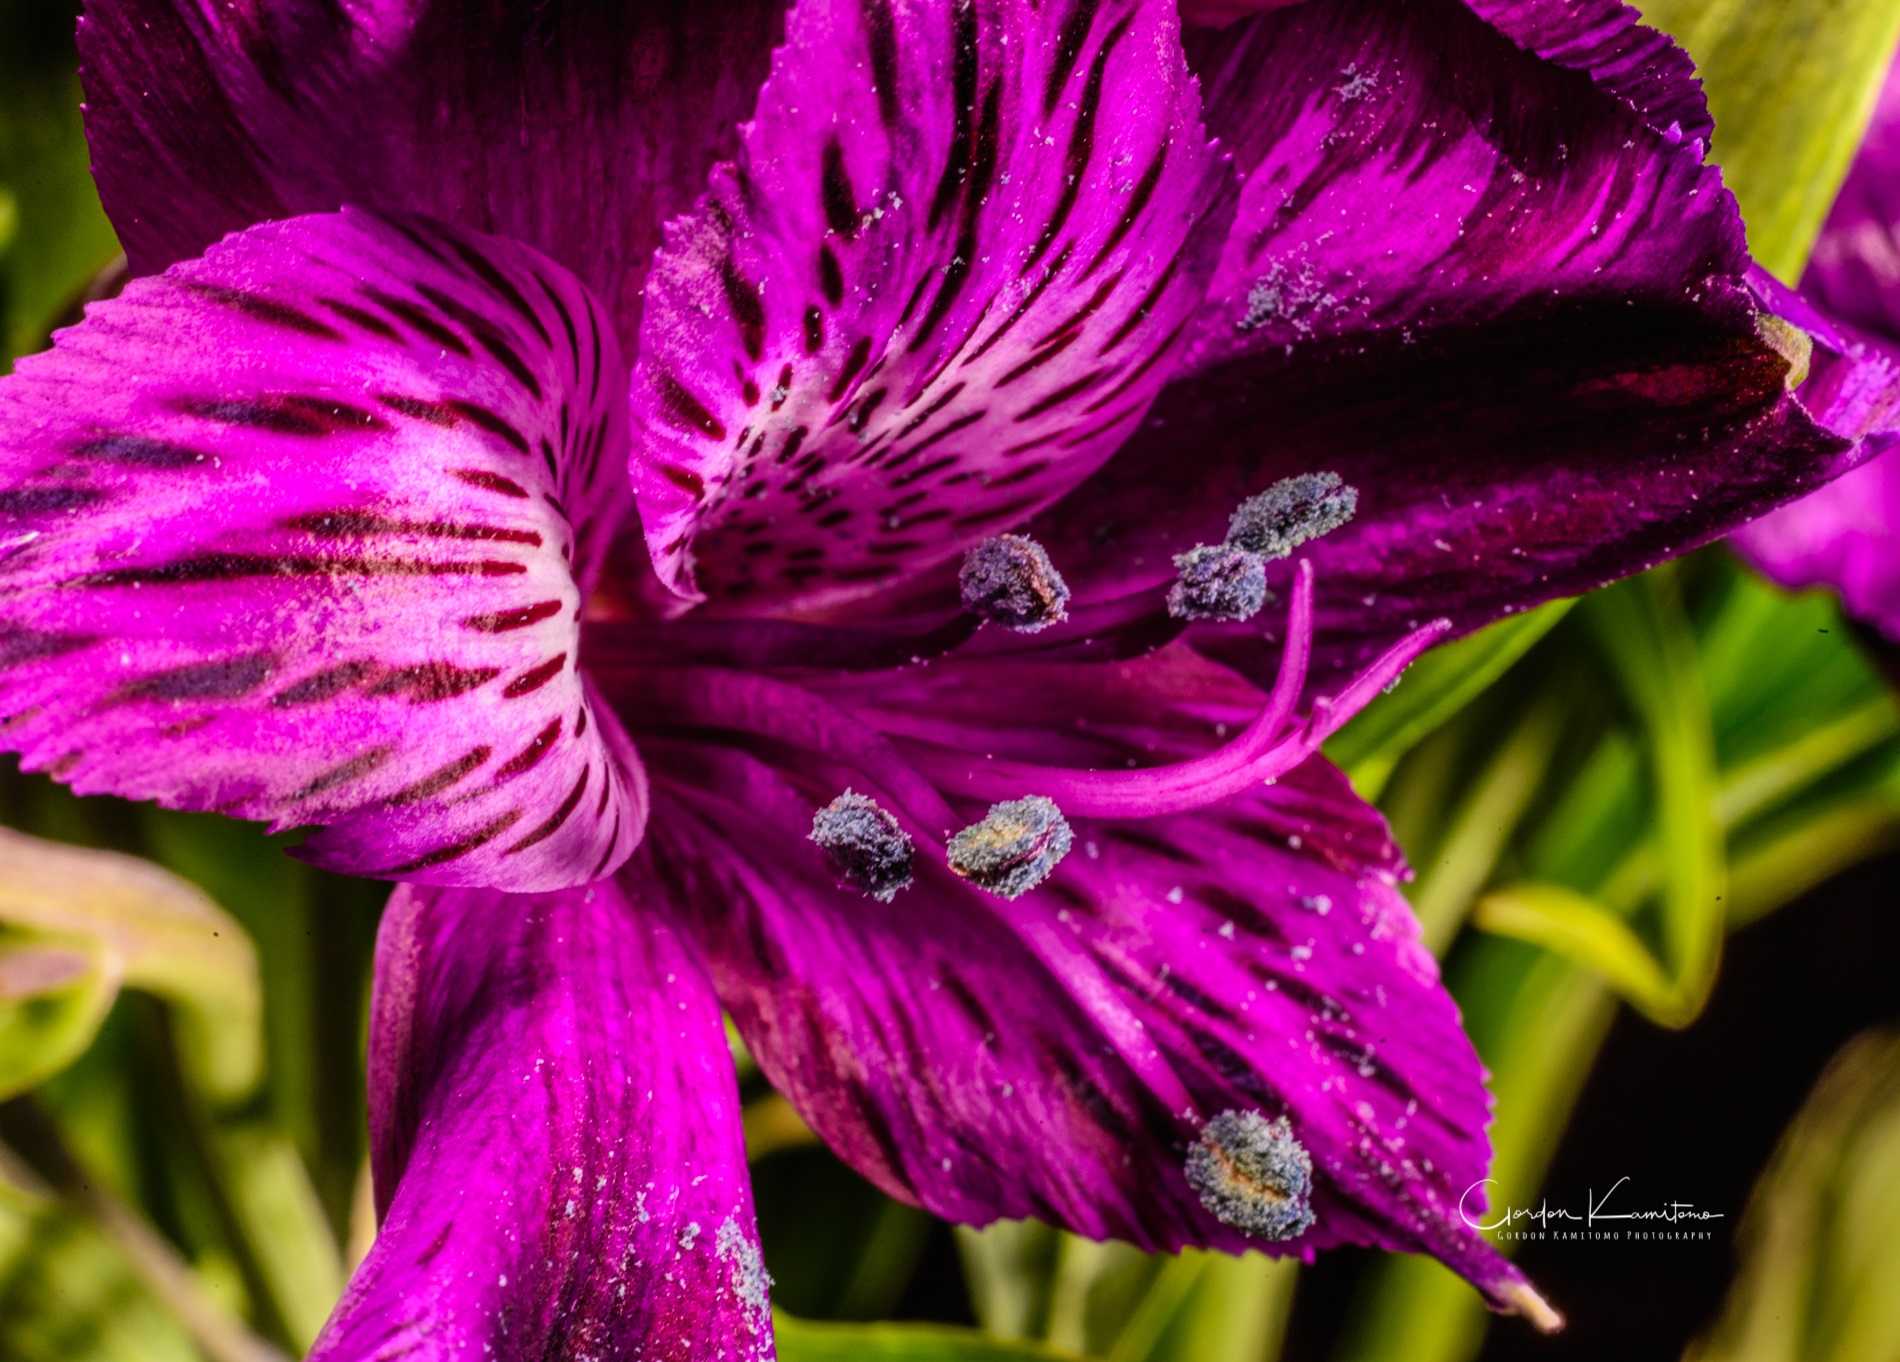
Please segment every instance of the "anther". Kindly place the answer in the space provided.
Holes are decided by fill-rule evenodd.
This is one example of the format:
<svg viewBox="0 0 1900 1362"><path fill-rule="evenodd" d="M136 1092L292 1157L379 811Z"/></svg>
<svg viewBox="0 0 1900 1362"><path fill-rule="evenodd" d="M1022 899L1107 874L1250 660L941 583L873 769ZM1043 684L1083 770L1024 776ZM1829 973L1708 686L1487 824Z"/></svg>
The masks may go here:
<svg viewBox="0 0 1900 1362"><path fill-rule="evenodd" d="M1333 472L1302 474L1278 481L1263 492L1242 502L1232 515L1226 543L1271 560L1288 557L1297 547L1346 523L1356 511L1358 492Z"/></svg>
<svg viewBox="0 0 1900 1362"><path fill-rule="evenodd" d="M1173 558L1179 576L1167 595L1167 607L1171 616L1178 619L1243 621L1258 613L1269 599L1262 556L1233 544L1209 545L1203 544Z"/></svg>
<svg viewBox="0 0 1900 1362"><path fill-rule="evenodd" d="M1017 632L1035 633L1065 619L1070 590L1039 543L1025 536L1006 534L984 539L967 550L959 575L961 598L965 608L985 620Z"/></svg>
<svg viewBox="0 0 1900 1362"><path fill-rule="evenodd" d="M1038 795L992 804L984 819L959 831L947 844L950 870L982 888L1005 899L1014 899L1043 882L1072 847L1073 832L1054 801Z"/></svg>
<svg viewBox="0 0 1900 1362"><path fill-rule="evenodd" d="M891 814L871 799L848 790L815 813L809 838L823 850L836 873L847 883L879 901L887 902L913 882L914 842Z"/></svg>
<svg viewBox="0 0 1900 1362"><path fill-rule="evenodd" d="M1287 1240L1305 1231L1315 1221L1311 1207L1312 1163L1310 1155L1293 1135L1285 1116L1270 1121L1258 1111L1226 1110L1207 1122L1186 1157L1184 1174L1205 1207L1220 1221L1256 1238Z"/></svg>

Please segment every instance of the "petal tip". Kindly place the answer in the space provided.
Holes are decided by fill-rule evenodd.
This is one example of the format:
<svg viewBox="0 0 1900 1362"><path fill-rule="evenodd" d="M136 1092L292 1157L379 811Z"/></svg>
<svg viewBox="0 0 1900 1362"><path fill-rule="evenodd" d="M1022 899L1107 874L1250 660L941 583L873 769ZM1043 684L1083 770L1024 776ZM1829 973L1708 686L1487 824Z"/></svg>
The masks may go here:
<svg viewBox="0 0 1900 1362"><path fill-rule="evenodd" d="M1540 1332L1548 1335L1560 1332L1565 1326L1564 1317L1527 1281L1520 1278L1503 1284L1495 1289L1495 1296L1501 1313L1522 1316Z"/></svg>

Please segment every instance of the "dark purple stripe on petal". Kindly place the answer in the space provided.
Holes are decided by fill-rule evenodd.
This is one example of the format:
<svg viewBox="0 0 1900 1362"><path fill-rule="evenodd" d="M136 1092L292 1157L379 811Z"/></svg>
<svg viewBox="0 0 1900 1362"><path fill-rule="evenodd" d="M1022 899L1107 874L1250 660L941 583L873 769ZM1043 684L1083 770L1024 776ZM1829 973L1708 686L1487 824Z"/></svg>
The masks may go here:
<svg viewBox="0 0 1900 1362"><path fill-rule="evenodd" d="M383 745L358 755L316 776L290 796L293 801L303 800L354 781L379 769L395 750L393 745Z"/></svg>
<svg viewBox="0 0 1900 1362"><path fill-rule="evenodd" d="M499 783L520 775L534 768L543 758L559 736L562 728L562 720L558 715L522 751L498 768L495 774L495 782Z"/></svg>
<svg viewBox="0 0 1900 1362"><path fill-rule="evenodd" d="M480 829L452 843L442 846L412 860L393 867L384 873L389 876L409 874L457 860L484 846L519 821L521 814L519 809L505 812Z"/></svg>
<svg viewBox="0 0 1900 1362"><path fill-rule="evenodd" d="M237 288L200 281L191 281L184 285L191 291L213 302L232 308L268 325L297 332L309 337L330 340L343 339L331 326L284 303Z"/></svg>
<svg viewBox="0 0 1900 1362"><path fill-rule="evenodd" d="M393 670L381 676L365 689L370 696L400 696L415 704L435 703L453 698L481 686L501 673L499 668L462 668L448 662L438 661Z"/></svg>
<svg viewBox="0 0 1900 1362"><path fill-rule="evenodd" d="M489 746L479 746L415 783L389 796L387 802L393 806L416 803L432 797L453 786L487 761L493 751Z"/></svg>
<svg viewBox="0 0 1900 1362"><path fill-rule="evenodd" d="M113 700L120 703L147 700L168 701L237 699L249 694L267 681L277 664L273 654L264 653L175 668L127 683L114 694Z"/></svg>
<svg viewBox="0 0 1900 1362"><path fill-rule="evenodd" d="M567 660L567 654L561 654L538 665L511 681L502 689L504 698L513 699L534 692L559 675ZM583 708L583 719L577 724L576 737L580 736L585 729Z"/></svg>
<svg viewBox="0 0 1900 1362"><path fill-rule="evenodd" d="M520 840L508 847L504 854L513 855L526 850L553 836L566 822L580 802L591 774L590 770L583 770L570 792L550 817Z"/></svg>
<svg viewBox="0 0 1900 1362"><path fill-rule="evenodd" d="M73 453L80 457L145 468L177 468L203 463L207 457L204 453L172 442L128 434L103 436L88 440L74 448Z"/></svg>
<svg viewBox="0 0 1900 1362"><path fill-rule="evenodd" d="M468 484L514 498L525 499L531 495L521 484L502 475L479 469L450 469L451 475Z"/></svg>

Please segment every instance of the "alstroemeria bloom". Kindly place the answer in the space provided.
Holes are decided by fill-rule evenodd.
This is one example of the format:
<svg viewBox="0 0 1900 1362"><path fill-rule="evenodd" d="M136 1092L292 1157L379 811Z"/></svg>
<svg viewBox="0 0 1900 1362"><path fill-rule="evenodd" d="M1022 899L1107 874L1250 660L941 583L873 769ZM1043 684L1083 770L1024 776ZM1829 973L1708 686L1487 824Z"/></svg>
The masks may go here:
<svg viewBox="0 0 1900 1362"><path fill-rule="evenodd" d="M98 180L139 279L0 387L4 735L26 764L90 790L314 828L301 853L328 867L402 880L381 934L371 1042L372 1136L382 1233L316 1350L321 1357L762 1357L771 1339L720 1009L823 1139L881 1188L959 1222L1023 1215L1143 1245L1303 1253L1347 1241L1437 1254L1504 1309L1551 1312L1458 1213L1487 1164L1482 1073L1394 882L1404 869L1380 819L1312 749L1436 634L1592 585L1704 540L1839 471L1861 432L1790 392L1786 329L1757 315L1735 205L1701 155L1709 121L1685 58L1616 3L1314 0L1182 35L1174 5L1132 0L770 0L726 6L125 1L90 5L81 35Z"/></svg>
<svg viewBox="0 0 1900 1362"><path fill-rule="evenodd" d="M1795 300L1778 289L1776 307L1834 349L1892 365L1900 364L1900 66L1890 71L1860 149L1821 233ZM1866 462L1814 493L1747 526L1733 540L1742 553L1768 577L1789 588L1824 586L1837 590L1847 611L1877 626L1891 640L1900 641L1900 452L1877 452ZM1869 422L1880 427L1868 447L1885 451L1900 438L1900 410L1877 384L1869 394L1876 407Z"/></svg>

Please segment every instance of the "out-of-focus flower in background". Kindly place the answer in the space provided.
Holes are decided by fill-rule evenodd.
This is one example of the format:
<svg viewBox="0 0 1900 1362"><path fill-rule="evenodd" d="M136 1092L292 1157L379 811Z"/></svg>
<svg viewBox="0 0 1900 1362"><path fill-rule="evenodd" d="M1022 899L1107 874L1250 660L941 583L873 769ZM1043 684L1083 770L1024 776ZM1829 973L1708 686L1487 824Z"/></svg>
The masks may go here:
<svg viewBox="0 0 1900 1362"><path fill-rule="evenodd" d="M1839 336L1837 343L1866 355L1900 356L1900 71L1889 75L1858 153L1820 235L1800 286L1801 296L1814 310L1806 315L1787 309L1816 334ZM1838 591L1848 610L1900 643L1900 455L1882 454L1809 496L1745 527L1733 540L1744 555L1774 581L1791 588L1826 586ZM1890 434L1872 442L1881 449L1893 442Z"/></svg>

